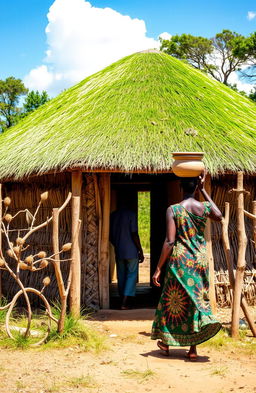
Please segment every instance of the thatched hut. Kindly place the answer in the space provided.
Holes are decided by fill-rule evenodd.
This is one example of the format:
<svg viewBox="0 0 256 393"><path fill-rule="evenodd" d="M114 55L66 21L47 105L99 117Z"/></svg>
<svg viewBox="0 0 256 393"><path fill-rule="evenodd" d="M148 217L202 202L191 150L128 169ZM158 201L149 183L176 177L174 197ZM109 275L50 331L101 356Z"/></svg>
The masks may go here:
<svg viewBox="0 0 256 393"><path fill-rule="evenodd" d="M109 308L110 260L108 238L109 214L114 208L124 184L129 186L131 197L141 190L148 190L151 194L151 271L155 267L165 232L165 210L168 204L179 202L180 194L177 180L171 172L172 151L202 151L206 152L204 162L209 172L207 186L218 205L223 208L225 200L230 200L229 190L235 183L235 174L239 169L245 172L246 187L250 194L246 201L246 209L250 211L250 203L255 199L256 145L256 105L246 98L181 61L160 52L148 51L124 58L60 94L0 136L0 178L3 183L4 195L11 195L13 209L29 208L34 210L41 192L49 189L50 197L41 214L45 219L52 208L60 205L69 191L80 198L80 215L82 219L82 237L76 255L78 284L81 280L81 301L84 306ZM213 225L207 229L209 255L211 259L211 244L216 270L226 269L221 243L220 227ZM61 218L61 241L70 240L72 207ZM38 244L46 248L51 244L50 228L33 237L31 246ZM236 253L237 247L235 213L231 200L231 220L230 227L232 254ZM255 267L255 255L251 242L247 248L247 262L249 270ZM8 278L4 276L2 293L12 295L16 289ZM31 274L25 271L23 280L27 286L31 280L41 280L40 272ZM52 297L56 296L57 290L53 282L47 293ZM252 230L250 221L246 221L249 238ZM76 285L78 297L80 292L80 285Z"/></svg>

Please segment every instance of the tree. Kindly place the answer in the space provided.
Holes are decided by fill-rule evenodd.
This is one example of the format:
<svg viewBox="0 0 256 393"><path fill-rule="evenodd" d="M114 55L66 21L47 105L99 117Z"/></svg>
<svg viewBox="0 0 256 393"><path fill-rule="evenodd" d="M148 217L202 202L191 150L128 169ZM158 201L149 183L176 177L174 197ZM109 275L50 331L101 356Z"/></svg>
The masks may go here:
<svg viewBox="0 0 256 393"><path fill-rule="evenodd" d="M205 69L207 56L211 54L213 50L213 48L211 40L203 37L198 36L198 37L187 34L183 34L181 35L176 35L171 37L170 40L161 40L161 50L179 59L187 60L191 64L196 68L203 70Z"/></svg>
<svg viewBox="0 0 256 393"><path fill-rule="evenodd" d="M241 43L237 43L233 50L234 55L240 58L247 57L247 68L246 68L241 71L242 77L243 77L250 80L251 81L256 81L256 32L254 32Z"/></svg>
<svg viewBox="0 0 256 393"><path fill-rule="evenodd" d="M46 91L43 91L40 95L39 91L33 91L33 90L29 92L25 100L25 102L23 106L24 110L24 113L27 114L33 111L45 103L50 99Z"/></svg>
<svg viewBox="0 0 256 393"><path fill-rule="evenodd" d="M250 94L249 93L249 97L252 101L256 102L256 89L255 87L253 92L252 90Z"/></svg>
<svg viewBox="0 0 256 393"><path fill-rule="evenodd" d="M193 66L199 69L203 69L205 65L206 60L206 56L210 54L213 50L211 40L203 37L197 37L187 34L183 34L180 36L178 35L172 36L170 40L161 40L161 50L171 55L180 59L188 60Z"/></svg>
<svg viewBox="0 0 256 393"><path fill-rule="evenodd" d="M235 48L241 47L243 44L245 45L246 38L238 33L228 30L224 30L220 33L216 34L213 38L209 39L185 34L173 36L170 40L162 40L161 45L161 50L180 59L185 59L193 66L208 73L217 80L225 84L228 84L228 79L231 73L239 69L249 59L249 53L240 51L239 55L235 53Z"/></svg>
<svg viewBox="0 0 256 393"><path fill-rule="evenodd" d="M18 115L21 109L17 106L21 96L27 94L28 90L24 85L21 79L17 79L11 76L4 80L0 80L0 130L2 133L5 129L10 127L15 124L18 120Z"/></svg>

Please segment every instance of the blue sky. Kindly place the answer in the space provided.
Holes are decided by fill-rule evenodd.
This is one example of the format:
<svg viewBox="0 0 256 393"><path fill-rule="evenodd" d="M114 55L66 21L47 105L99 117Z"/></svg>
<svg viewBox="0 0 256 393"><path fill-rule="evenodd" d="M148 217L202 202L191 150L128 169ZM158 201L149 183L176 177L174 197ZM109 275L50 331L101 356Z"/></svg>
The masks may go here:
<svg viewBox="0 0 256 393"><path fill-rule="evenodd" d="M256 30L256 16L250 20L246 17L249 11L256 12L256 1L218 0L213 2L205 1L167 1L163 0L158 2L152 1L144 1L91 0L91 6L99 8L109 7L124 15L129 15L132 19L139 18L145 22L147 31L146 36L156 39L160 33L165 32L172 34L188 33L210 37L225 28L237 31L242 34L247 35ZM0 26L1 39L0 44L1 51L0 80L10 75L23 78L33 69L45 63L50 65L56 74L62 67L58 58L58 67L54 63L53 56L45 61L45 53L49 46L47 40L54 40L51 35L46 36L45 29L48 23L47 13L54 0L13 0L1 1ZM61 1L69 0L57 0L61 9ZM54 22L52 24L54 30Z"/></svg>

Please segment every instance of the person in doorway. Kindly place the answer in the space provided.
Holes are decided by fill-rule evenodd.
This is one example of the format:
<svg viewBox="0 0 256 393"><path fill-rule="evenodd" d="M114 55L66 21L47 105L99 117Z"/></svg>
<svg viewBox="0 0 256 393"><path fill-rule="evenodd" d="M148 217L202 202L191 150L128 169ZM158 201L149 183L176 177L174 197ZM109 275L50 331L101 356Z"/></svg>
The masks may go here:
<svg viewBox="0 0 256 393"><path fill-rule="evenodd" d="M124 310L131 308L132 299L135 297L138 272L138 264L143 262L144 258L143 252L140 241L138 230L137 218L135 212L129 208L129 202L124 195L119 209L113 212L110 219L110 240L114 247L116 260L117 271L118 289L121 300L121 309Z"/></svg>
<svg viewBox="0 0 256 393"><path fill-rule="evenodd" d="M205 190L204 185L205 173L198 178L187 178L181 179L181 186L185 198L179 203L168 207L166 215L167 231L160 258L155 272L153 276L153 283L158 287L162 267L167 262L164 285L153 323L151 337L153 339L160 339L157 343L158 347L168 355L170 346L191 346L186 356L191 360L197 360L196 346L214 336L220 330L221 325L212 315L208 296L209 284L208 267L204 234L207 217L217 221L222 220L222 214ZM202 203L195 199L195 192L197 187L206 201Z"/></svg>

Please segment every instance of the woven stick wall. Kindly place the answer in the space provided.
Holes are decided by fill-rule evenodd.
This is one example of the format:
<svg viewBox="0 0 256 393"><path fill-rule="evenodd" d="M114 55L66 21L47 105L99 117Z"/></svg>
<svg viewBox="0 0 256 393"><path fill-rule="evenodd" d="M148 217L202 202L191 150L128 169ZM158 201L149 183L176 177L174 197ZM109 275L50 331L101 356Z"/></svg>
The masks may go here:
<svg viewBox="0 0 256 393"><path fill-rule="evenodd" d="M82 264L81 281L82 289L81 287L82 304L87 307L95 309L99 308L99 294L98 271L98 221L96 211L95 182L97 180L96 175L85 174L86 181L86 185L83 190L82 204L83 220L86 221L86 231L84 234L87 241L83 241L82 252L82 259L81 257Z"/></svg>
<svg viewBox="0 0 256 393"><path fill-rule="evenodd" d="M212 182L212 198L224 214L225 202L230 202L230 211L229 234L231 250L231 257L234 263L234 268L235 268L238 249L237 232L236 209L236 201L234 193L229 193L229 189L236 188L236 175L225 175L227 176L222 176ZM219 271L223 271L227 270L224 251L222 243L222 228L220 223L212 222L212 239L213 251L215 266L215 270ZM245 216L245 222L248 244L246 254L247 269L251 270L256 267L256 255L254 246L252 242L253 234L253 229L252 220ZM251 193L245 196L245 210L252 212L252 201L256 199L255 177L249 176L245 176L244 188Z"/></svg>
<svg viewBox="0 0 256 393"><path fill-rule="evenodd" d="M229 280L229 276L227 271L221 271L219 272L215 272L215 289L217 301L219 306L222 307L231 306L232 300L232 293L231 286ZM245 273L245 277L244 281L243 292L247 302L250 305L256 305L256 270L250 271L247 270Z"/></svg>
<svg viewBox="0 0 256 393"><path fill-rule="evenodd" d="M229 189L236 188L236 175L225 175L227 176L222 176L212 182L212 196L215 202L224 214L225 201L230 203L230 211L229 234L232 261L235 269L238 250L236 211L236 202L234 193L229 193ZM228 276L224 251L222 243L222 227L220 223L212 222L212 242L215 267L215 287L218 304L221 306L231 306L232 294ZM256 304L256 255L254 245L252 242L253 234L253 227L252 220L245 216L245 223L248 242L246 253L246 269L244 287L244 294L247 300L248 304L252 305ZM256 199L255 177L249 176L245 176L244 188L251 193L245 196L245 210L252 212L252 201Z"/></svg>

